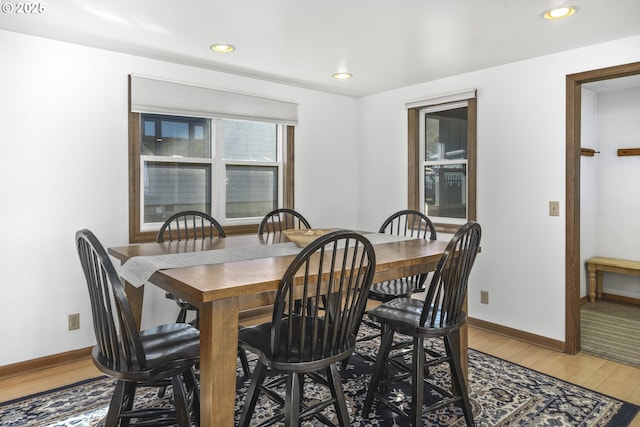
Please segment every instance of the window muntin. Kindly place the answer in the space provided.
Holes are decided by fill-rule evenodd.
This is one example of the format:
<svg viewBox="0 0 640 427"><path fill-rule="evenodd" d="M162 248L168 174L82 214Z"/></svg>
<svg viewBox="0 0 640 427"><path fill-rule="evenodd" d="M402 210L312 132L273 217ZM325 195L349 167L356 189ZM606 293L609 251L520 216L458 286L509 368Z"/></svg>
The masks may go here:
<svg viewBox="0 0 640 427"><path fill-rule="evenodd" d="M448 104L420 110L420 146L423 178L420 183L421 203L426 214L434 221L453 224L460 224L465 222L468 216L467 203L467 189L468 133L467 102Z"/></svg>
<svg viewBox="0 0 640 427"><path fill-rule="evenodd" d="M282 155L284 138L283 125L241 120L198 118L142 114L140 150L141 188L141 230L154 230L171 214L184 210L193 209L206 212L217 218L222 224L255 223L265 214L279 205L282 198Z"/></svg>

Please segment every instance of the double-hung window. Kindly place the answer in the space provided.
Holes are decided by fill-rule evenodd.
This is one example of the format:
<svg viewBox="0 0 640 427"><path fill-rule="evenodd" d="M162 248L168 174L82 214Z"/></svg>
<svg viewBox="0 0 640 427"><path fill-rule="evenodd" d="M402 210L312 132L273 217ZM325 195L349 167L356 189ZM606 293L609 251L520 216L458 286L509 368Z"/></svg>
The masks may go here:
<svg viewBox="0 0 640 427"><path fill-rule="evenodd" d="M476 107L475 90L471 90L414 101L407 103L409 131L409 208L424 212L441 232L454 232L460 225L476 219L476 180L475 176L476 164Z"/></svg>
<svg viewBox="0 0 640 427"><path fill-rule="evenodd" d="M149 102L138 102L135 107L133 98L130 116L129 154L130 160L130 241L137 242L153 240L161 224L174 213L189 210L205 212L217 219L224 227L228 234L252 232L265 214L279 207L293 207L293 129L291 115L283 114L284 120L272 117L262 121L259 114L233 111L234 99L243 108L252 101L252 96L240 95L241 99L233 98L237 94L216 91L213 104L222 96L227 96L228 103L217 107L223 112L205 110L199 114L180 114L194 110L179 104L175 107L167 100L169 106L149 107L148 104L162 104L165 100L148 99L146 93L155 93L158 88L181 92L185 88L165 85L143 79L139 85L144 89L138 99ZM282 102L257 98L258 113L262 104L278 109ZM213 98L205 92L204 103L208 106ZM132 99L135 91L132 80ZM151 85L152 91L144 85Z"/></svg>
<svg viewBox="0 0 640 427"><path fill-rule="evenodd" d="M219 170L220 179L225 181L225 189L218 192L219 206L224 208L224 212L217 213L224 216L226 223L254 218L260 219L266 214L279 206L282 198L282 157L284 133L283 126L270 123L223 119L216 121L218 138L222 142L217 145L218 158L221 159Z"/></svg>
<svg viewBox="0 0 640 427"><path fill-rule="evenodd" d="M430 217L434 222L448 222L456 224L463 224L467 217L467 172L468 152L467 129L467 106L465 102L444 106L427 108L420 110L420 133L421 139L420 150L424 179L420 181L421 187L421 204L426 215Z"/></svg>
<svg viewBox="0 0 640 427"><path fill-rule="evenodd" d="M261 217L278 206L283 191L279 184L282 180L282 126L276 124L234 119L199 118L149 114L141 114L142 126L140 163L142 186L140 203L143 229L154 230L173 214L187 210L195 210L208 213L224 224L245 223Z"/></svg>

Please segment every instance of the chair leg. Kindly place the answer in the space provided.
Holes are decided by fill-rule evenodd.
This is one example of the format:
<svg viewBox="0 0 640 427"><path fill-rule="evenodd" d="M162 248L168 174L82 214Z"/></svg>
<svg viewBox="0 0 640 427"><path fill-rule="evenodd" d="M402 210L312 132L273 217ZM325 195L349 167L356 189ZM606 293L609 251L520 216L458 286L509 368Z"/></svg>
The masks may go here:
<svg viewBox="0 0 640 427"><path fill-rule="evenodd" d="M393 340L394 331L390 328L385 326L383 328L381 344L379 352L373 369L373 373L371 377L362 411L362 416L367 418L371 411L376 391L377 391L380 381L385 375L387 359Z"/></svg>
<svg viewBox="0 0 640 427"><path fill-rule="evenodd" d="M129 411L133 408L133 403L136 387L136 383L118 380L109 406L104 427L129 426L129 419L122 419L122 424L120 424L120 417L123 412Z"/></svg>
<svg viewBox="0 0 640 427"><path fill-rule="evenodd" d="M267 372L267 367L261 363L259 361L253 372L250 385L246 395L238 426L243 427L248 427L258 399L260 391L260 387L263 383Z"/></svg>
<svg viewBox="0 0 640 427"><path fill-rule="evenodd" d="M424 339L419 337L414 337L413 340L412 365L411 369L412 381L411 387L412 391L411 424L415 427L419 427L422 426L422 407L424 400L424 362L425 358L424 349Z"/></svg>
<svg viewBox="0 0 640 427"><path fill-rule="evenodd" d="M192 367L183 373L184 380L187 390L191 397L191 413L195 420L196 426L200 426L200 394L194 367Z"/></svg>
<svg viewBox="0 0 640 427"><path fill-rule="evenodd" d="M245 376L250 376L251 373L250 370L247 358L246 352L244 349L240 348L238 350L238 356L240 359L243 370Z"/></svg>
<svg viewBox="0 0 640 427"><path fill-rule="evenodd" d="M286 386L286 393L284 410L285 420L285 427L298 427L300 424L299 415L300 417L301 389L302 384L300 382L304 375L294 372L288 374Z"/></svg>
<svg viewBox="0 0 640 427"><path fill-rule="evenodd" d="M180 308L180 310L178 316L176 320L176 323L186 323L186 319L187 311L185 308Z"/></svg>
<svg viewBox="0 0 640 427"><path fill-rule="evenodd" d="M174 375L171 379L172 383L174 402L176 409L176 414L178 425L180 427L190 427L191 423L190 422L189 408L186 395L185 390L184 384L180 375Z"/></svg>
<svg viewBox="0 0 640 427"><path fill-rule="evenodd" d="M450 359L450 367L452 378L452 383L461 397L462 402L462 407L466 423L468 427L474 427L475 425L466 383L462 369L460 357L460 350L455 330L454 332L446 336L444 340L446 350Z"/></svg>
<svg viewBox="0 0 640 427"><path fill-rule="evenodd" d="M340 427L350 426L350 419L341 382L340 375L338 369L337 364L331 364L326 370L327 379L332 396L335 401L335 408Z"/></svg>
<svg viewBox="0 0 640 427"><path fill-rule="evenodd" d="M195 310L195 318L193 322L193 326L198 329L199 329L200 317L199 312L200 314L199 310Z"/></svg>

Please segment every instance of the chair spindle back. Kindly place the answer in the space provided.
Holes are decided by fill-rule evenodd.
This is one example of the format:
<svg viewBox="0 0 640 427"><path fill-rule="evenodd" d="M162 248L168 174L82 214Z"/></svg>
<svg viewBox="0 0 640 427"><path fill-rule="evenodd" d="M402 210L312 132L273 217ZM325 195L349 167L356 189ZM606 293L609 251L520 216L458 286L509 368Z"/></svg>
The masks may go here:
<svg viewBox="0 0 640 427"><path fill-rule="evenodd" d="M203 240L207 238L212 239L226 237L226 233L220 223L215 219L206 213L197 211L183 211L173 215L164 222L159 231L157 237L157 242L174 241Z"/></svg>
<svg viewBox="0 0 640 427"><path fill-rule="evenodd" d="M355 338L364 312L368 292L375 270L375 254L372 244L363 236L352 231L339 230L320 237L303 249L286 271L278 289L274 306L272 328L272 352L276 357L290 361L303 362L324 359L351 351L355 345Z"/></svg>
<svg viewBox="0 0 640 427"><path fill-rule="evenodd" d="M99 356L105 366L110 366L115 371L145 369L146 359L141 343L138 327L135 321L123 284L103 246L91 231L85 229L76 232L76 246L88 288L91 304L93 322Z"/></svg>
<svg viewBox="0 0 640 427"><path fill-rule="evenodd" d="M437 266L428 289L420 322L422 326L445 328L449 325L460 324L462 320L464 299L467 292L468 279L479 248L481 237L481 226L475 222L468 222L457 231L450 241Z"/></svg>

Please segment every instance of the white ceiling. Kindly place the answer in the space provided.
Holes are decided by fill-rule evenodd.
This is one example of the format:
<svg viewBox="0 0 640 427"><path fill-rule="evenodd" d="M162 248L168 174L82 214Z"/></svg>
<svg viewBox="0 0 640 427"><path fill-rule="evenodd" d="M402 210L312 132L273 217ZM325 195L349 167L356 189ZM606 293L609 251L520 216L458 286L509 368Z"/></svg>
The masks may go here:
<svg viewBox="0 0 640 427"><path fill-rule="evenodd" d="M443 0L229 0L224 2L217 0L56 0L44 2L44 13L0 13L0 29L23 33L249 76L357 97L516 61L640 34L640 0ZM548 22L540 18L544 10L554 5L575 5L579 11L566 21ZM233 43L238 49L230 54L214 54L208 47L215 42ZM331 76L336 71L350 71L355 77L346 81L333 80ZM19 2L2 0L3 9Z"/></svg>

